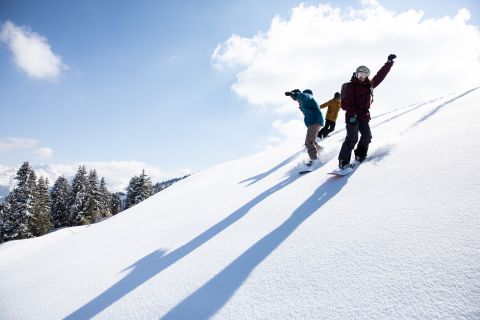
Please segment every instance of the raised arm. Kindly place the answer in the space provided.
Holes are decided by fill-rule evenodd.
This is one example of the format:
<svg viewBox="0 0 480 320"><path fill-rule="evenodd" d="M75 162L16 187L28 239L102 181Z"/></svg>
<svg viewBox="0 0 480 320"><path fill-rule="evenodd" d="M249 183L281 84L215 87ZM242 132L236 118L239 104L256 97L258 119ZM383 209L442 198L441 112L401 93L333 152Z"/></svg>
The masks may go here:
<svg viewBox="0 0 480 320"><path fill-rule="evenodd" d="M396 54L390 54L387 61L372 79L372 85L374 88L378 86L384 79L389 72L394 62L393 60L396 58Z"/></svg>

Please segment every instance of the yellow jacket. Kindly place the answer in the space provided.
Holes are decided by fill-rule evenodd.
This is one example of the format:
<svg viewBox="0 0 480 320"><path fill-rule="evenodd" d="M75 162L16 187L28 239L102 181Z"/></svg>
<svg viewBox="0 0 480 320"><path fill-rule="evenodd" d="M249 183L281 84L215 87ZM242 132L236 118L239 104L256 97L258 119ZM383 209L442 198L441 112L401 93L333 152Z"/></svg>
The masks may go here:
<svg viewBox="0 0 480 320"><path fill-rule="evenodd" d="M338 116L339 111L341 107L341 100L339 99L332 99L320 105L320 109L321 108L329 107L328 108L326 115L326 119L335 122Z"/></svg>

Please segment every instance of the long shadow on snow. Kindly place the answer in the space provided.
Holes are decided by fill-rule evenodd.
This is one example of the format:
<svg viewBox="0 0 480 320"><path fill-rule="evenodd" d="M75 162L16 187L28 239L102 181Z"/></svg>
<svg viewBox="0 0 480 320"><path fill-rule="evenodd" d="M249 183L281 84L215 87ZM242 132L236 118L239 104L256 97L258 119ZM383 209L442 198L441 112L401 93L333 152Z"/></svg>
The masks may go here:
<svg viewBox="0 0 480 320"><path fill-rule="evenodd" d="M91 319L105 309L154 276L159 273L157 265L161 262L165 251L157 250L141 259L125 270L132 268L131 272L121 280L97 297L63 319L70 320Z"/></svg>
<svg viewBox="0 0 480 320"><path fill-rule="evenodd" d="M163 251L157 250L141 259L131 266L124 270L132 269L129 274L111 287L66 317L65 320L82 319L89 319L95 316L138 287L156 275L174 264L210 240L246 215L251 209L271 195L287 186L300 177L297 173L294 172L279 183L263 192L228 216L185 244L169 253L164 255Z"/></svg>
<svg viewBox="0 0 480 320"><path fill-rule="evenodd" d="M289 237L295 230L299 226L317 210L325 204L341 190L347 182L349 175L341 178L333 177L329 178L318 188L313 193L303 204L294 211L290 217L274 230L262 238L213 278L181 302L160 319L207 319L215 315L228 301L256 267Z"/></svg>
<svg viewBox="0 0 480 320"><path fill-rule="evenodd" d="M245 182L252 181L246 186L249 186L259 181L276 171L290 162L296 158L299 154L303 152L303 150L297 152L283 161L279 163L279 164L265 172L239 182L240 184Z"/></svg>

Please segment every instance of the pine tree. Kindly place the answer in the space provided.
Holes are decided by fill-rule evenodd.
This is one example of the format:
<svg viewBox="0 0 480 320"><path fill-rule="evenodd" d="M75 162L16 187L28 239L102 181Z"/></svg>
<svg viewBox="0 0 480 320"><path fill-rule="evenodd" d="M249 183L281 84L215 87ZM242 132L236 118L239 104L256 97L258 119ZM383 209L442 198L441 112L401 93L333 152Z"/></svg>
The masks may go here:
<svg viewBox="0 0 480 320"><path fill-rule="evenodd" d="M138 193L139 177L137 176L133 176L135 177L132 177L127 188L127 193L125 207L126 209L131 207L138 203L136 201Z"/></svg>
<svg viewBox="0 0 480 320"><path fill-rule="evenodd" d="M35 202L36 184L36 178L35 173L28 162L24 162L19 169L15 178L18 182L17 185L9 197L9 213L4 218L4 224L5 228L4 233L6 240L29 238L35 236L30 229L30 220L32 219Z"/></svg>
<svg viewBox="0 0 480 320"><path fill-rule="evenodd" d="M84 225L90 223L86 216L87 212L88 192L88 187L87 172L85 166L80 166L73 180L70 194L69 199L69 214L68 225L71 226Z"/></svg>
<svg viewBox="0 0 480 320"><path fill-rule="evenodd" d="M139 178L139 199L138 203L145 200L151 196L152 194L152 185L151 178L149 177L145 174L145 170L142 170L142 173Z"/></svg>
<svg viewBox="0 0 480 320"><path fill-rule="evenodd" d="M98 181L98 177L95 169L89 172L88 178L87 199L87 203L86 218L88 223L92 223L97 222L102 218L101 209L101 196L99 190Z"/></svg>
<svg viewBox="0 0 480 320"><path fill-rule="evenodd" d="M57 178L51 191L51 198L52 202L51 209L52 221L55 228L58 228L68 226L69 209L68 205L70 188L67 180L63 175Z"/></svg>
<svg viewBox="0 0 480 320"><path fill-rule="evenodd" d="M0 204L0 243L4 242L9 240L8 236L8 226L10 225L9 220L10 220L12 216L11 209L12 199L11 201L12 195L12 193L10 193L2 204Z"/></svg>
<svg viewBox="0 0 480 320"><path fill-rule="evenodd" d="M131 207L143 201L152 195L152 186L151 179L146 175L144 170L142 170L142 174L138 177L139 176L134 176L130 181L129 185L127 188L127 197L125 209Z"/></svg>
<svg viewBox="0 0 480 320"><path fill-rule="evenodd" d="M28 238L34 236L29 228L29 222L33 214L33 210L36 186L36 179L35 174L28 162L24 162L19 169L15 178L17 180L17 184L13 191L8 196L3 205L1 214L2 226L2 237L3 241Z"/></svg>
<svg viewBox="0 0 480 320"><path fill-rule="evenodd" d="M36 186L35 202L32 219L29 222L29 227L34 236L40 236L45 234L51 230L53 226L51 215L51 200L50 195L48 189L48 179L44 179L43 177L40 177Z"/></svg>
<svg viewBox="0 0 480 320"><path fill-rule="evenodd" d="M121 198L121 194L117 192L118 193L115 193L111 194L111 203L110 201L111 213L113 215L115 215L123 210L122 202Z"/></svg>
<svg viewBox="0 0 480 320"><path fill-rule="evenodd" d="M157 182L154 186L153 184L152 190L153 194L155 194L169 187L177 182L182 180L190 176L190 174L186 175L181 177L175 178L161 182Z"/></svg>
<svg viewBox="0 0 480 320"><path fill-rule="evenodd" d="M2 203L0 203L0 243L3 243L3 229L4 227L3 218L4 204Z"/></svg>
<svg viewBox="0 0 480 320"><path fill-rule="evenodd" d="M99 191L100 195L100 210L102 217L109 217L112 215L111 210L111 195L106 185L105 177L104 179L102 176L100 183Z"/></svg>

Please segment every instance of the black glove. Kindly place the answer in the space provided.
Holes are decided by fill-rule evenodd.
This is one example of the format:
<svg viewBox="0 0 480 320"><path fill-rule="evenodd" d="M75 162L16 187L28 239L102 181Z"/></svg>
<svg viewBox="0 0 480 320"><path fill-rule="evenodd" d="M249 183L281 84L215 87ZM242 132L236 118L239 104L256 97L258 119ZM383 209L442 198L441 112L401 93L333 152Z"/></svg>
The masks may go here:
<svg viewBox="0 0 480 320"><path fill-rule="evenodd" d="M393 61L397 56L394 54L390 54L387 59L389 60L387 61Z"/></svg>
<svg viewBox="0 0 480 320"><path fill-rule="evenodd" d="M351 116L348 118L348 123L351 124L356 124L357 122L357 116L355 115Z"/></svg>
<svg viewBox="0 0 480 320"><path fill-rule="evenodd" d="M295 90L285 92L285 95L288 96L293 97L291 98L295 97L295 94L302 92L298 89L293 89Z"/></svg>

